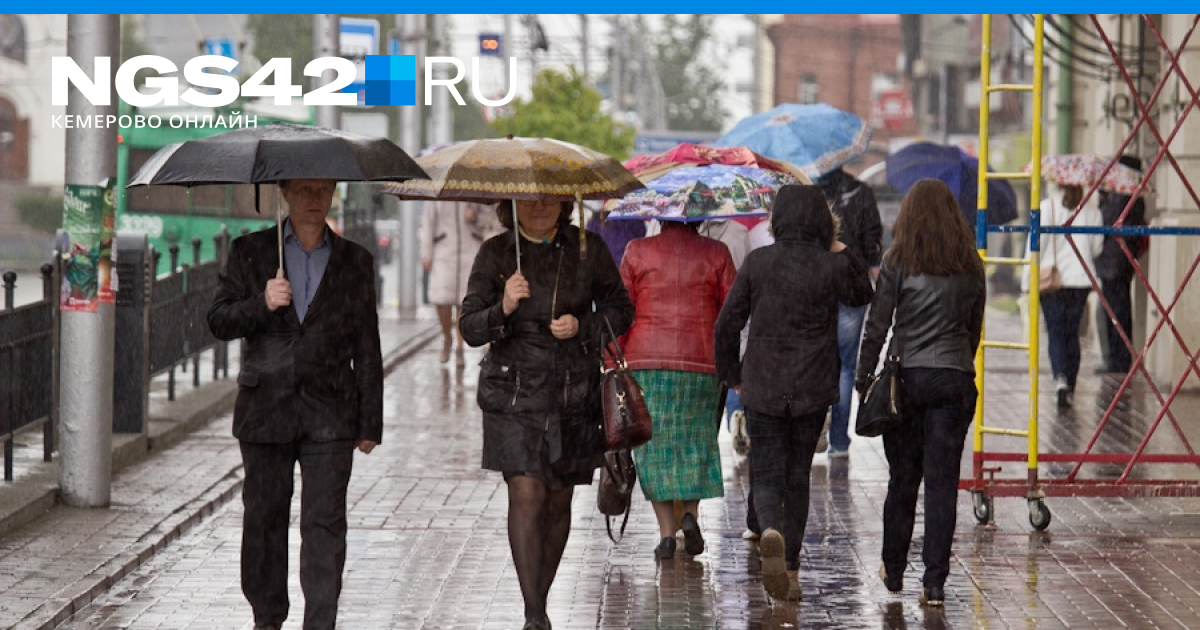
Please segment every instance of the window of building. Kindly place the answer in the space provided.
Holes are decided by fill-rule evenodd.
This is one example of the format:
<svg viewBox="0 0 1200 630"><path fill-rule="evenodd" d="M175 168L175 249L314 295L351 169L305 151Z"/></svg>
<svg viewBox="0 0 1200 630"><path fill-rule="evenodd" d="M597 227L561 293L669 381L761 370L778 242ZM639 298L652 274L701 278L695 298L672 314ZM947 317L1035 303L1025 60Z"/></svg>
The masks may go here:
<svg viewBox="0 0 1200 630"><path fill-rule="evenodd" d="M12 14L0 14L0 56L22 63L26 63L26 42L24 26L20 16Z"/></svg>
<svg viewBox="0 0 1200 630"><path fill-rule="evenodd" d="M814 104L819 102L819 97L820 87L816 75L811 73L806 73L801 76L798 88L797 101L802 104Z"/></svg>
<svg viewBox="0 0 1200 630"><path fill-rule="evenodd" d="M17 181L22 181L28 178L28 120L19 118L15 104L0 96L0 180Z"/></svg>

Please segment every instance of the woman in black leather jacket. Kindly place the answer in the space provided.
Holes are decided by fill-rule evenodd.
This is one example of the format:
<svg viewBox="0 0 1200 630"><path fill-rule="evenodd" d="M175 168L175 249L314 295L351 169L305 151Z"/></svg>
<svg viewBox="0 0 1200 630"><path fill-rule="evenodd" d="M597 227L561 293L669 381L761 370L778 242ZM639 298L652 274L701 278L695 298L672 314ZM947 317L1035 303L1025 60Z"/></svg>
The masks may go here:
<svg viewBox="0 0 1200 630"><path fill-rule="evenodd" d="M986 283L982 262L976 251L973 238L951 190L938 179L919 180L903 200L865 328L856 377L856 390L865 393L889 330L895 322L889 354L899 352L904 386L902 427L882 436L891 474L884 509L884 537L880 575L890 592L900 592L913 532L918 491L923 478L925 483L925 528L922 554L925 570L920 598L922 605L942 606L956 519L956 498L961 455L975 408L974 357L979 344L986 297ZM900 284L898 305L896 283Z"/></svg>
<svg viewBox="0 0 1200 630"><path fill-rule="evenodd" d="M486 241L475 258L468 282L459 329L470 346L491 345L481 364L477 400L483 412L483 468L502 472L509 492L508 532L510 545L525 604L526 630L550 630L545 601L569 535L574 485L589 485L606 447L601 429L599 389L602 339L606 318L618 336L628 329L634 310L611 254L598 235L586 231L586 256L580 256L580 231L568 224L571 203L518 201L518 228L513 229L511 204L501 203L496 212L509 231ZM518 274L514 238L520 238L521 270Z"/></svg>

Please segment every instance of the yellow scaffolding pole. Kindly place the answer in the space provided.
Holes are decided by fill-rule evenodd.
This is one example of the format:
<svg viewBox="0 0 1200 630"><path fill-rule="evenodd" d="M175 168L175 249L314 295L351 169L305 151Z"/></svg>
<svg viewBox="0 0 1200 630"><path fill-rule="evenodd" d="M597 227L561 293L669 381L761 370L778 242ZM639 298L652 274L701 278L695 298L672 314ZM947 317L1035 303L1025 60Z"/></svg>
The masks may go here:
<svg viewBox="0 0 1200 630"><path fill-rule="evenodd" d="M978 206L980 213L977 219L982 225L986 222L984 212L988 205L988 181L995 179L1030 179L1030 251L1027 258L991 258L987 257L986 232L980 226L981 240L978 244L980 257L988 264L1028 265L1030 269L1029 316L1028 343L985 341L981 343L976 356L976 383L979 394L975 413L974 450L977 455L984 452L984 434L993 434L1026 437L1028 444L1027 474L1030 482L1029 499L1042 499L1037 483L1038 449L1038 398L1040 289L1039 285L1042 119L1044 15L1034 16L1033 84L992 84L990 71L992 32L991 14L983 16L981 60L981 98L979 112L979 141ZM984 382L985 352L987 348L1027 350L1030 383L1028 405L1028 430L1006 429L987 427L984 422ZM1032 92L1031 173L988 173L987 166L989 161L990 97L994 92ZM982 478L978 456L975 464L977 480Z"/></svg>

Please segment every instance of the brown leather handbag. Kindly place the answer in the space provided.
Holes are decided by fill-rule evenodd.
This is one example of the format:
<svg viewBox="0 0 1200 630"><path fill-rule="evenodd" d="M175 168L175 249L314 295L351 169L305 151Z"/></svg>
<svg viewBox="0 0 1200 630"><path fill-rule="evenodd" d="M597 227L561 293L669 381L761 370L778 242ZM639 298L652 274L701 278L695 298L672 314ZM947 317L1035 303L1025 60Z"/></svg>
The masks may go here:
<svg viewBox="0 0 1200 630"><path fill-rule="evenodd" d="M601 396L603 416L603 427L608 450L632 449L649 442L652 436L652 421L645 402L643 392L626 363L625 358L610 323L604 318L611 342L604 347L613 366L603 372L601 384Z"/></svg>
<svg viewBox="0 0 1200 630"><path fill-rule="evenodd" d="M623 449L616 451L607 451L604 456L604 465L601 469L600 480L597 495L597 506L599 511L606 516L606 529L610 538L614 543L619 542L620 538L614 536L611 523L611 517L624 515L619 534L623 538L631 507L631 497L637 477L635 465L630 451Z"/></svg>

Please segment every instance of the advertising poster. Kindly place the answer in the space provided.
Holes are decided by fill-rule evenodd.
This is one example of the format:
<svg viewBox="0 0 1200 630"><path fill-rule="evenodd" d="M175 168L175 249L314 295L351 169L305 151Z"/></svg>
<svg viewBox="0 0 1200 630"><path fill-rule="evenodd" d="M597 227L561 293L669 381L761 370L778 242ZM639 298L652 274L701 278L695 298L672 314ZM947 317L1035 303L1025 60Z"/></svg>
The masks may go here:
<svg viewBox="0 0 1200 630"><path fill-rule="evenodd" d="M63 251L62 289L60 304L62 310L95 312L101 303L114 304L116 285L113 270L115 221L113 180L107 180L104 185L65 185L63 228L65 244Z"/></svg>

